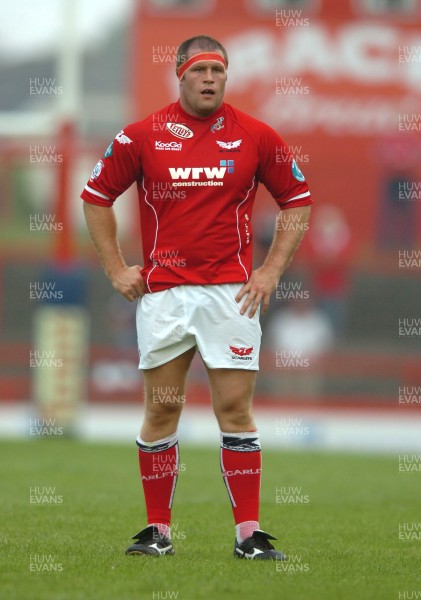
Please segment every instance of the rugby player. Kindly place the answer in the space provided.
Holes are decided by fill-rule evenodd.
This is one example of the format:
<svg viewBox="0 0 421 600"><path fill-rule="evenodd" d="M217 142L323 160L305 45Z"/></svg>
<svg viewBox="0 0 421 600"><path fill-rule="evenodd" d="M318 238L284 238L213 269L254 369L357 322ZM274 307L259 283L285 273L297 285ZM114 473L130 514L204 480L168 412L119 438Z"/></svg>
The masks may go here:
<svg viewBox="0 0 421 600"><path fill-rule="evenodd" d="M216 39L201 35L185 41L178 48L176 72L179 80L180 100L121 130L94 169L82 195L87 224L102 265L114 288L129 301L137 301L138 346L145 387L145 416L137 442L148 526L132 538L136 541L126 550L127 554L174 555L170 528L171 510L179 469L178 424L185 398L186 377L195 352L199 352L208 374L214 412L220 429L220 465L235 519L235 558L266 560L286 558L271 542L275 537L261 530L259 522L259 500L261 473L261 452L259 436L252 414L252 398L258 366L261 332L259 321L260 305L265 312L271 296L300 243L309 218L312 201L305 179L281 137L272 128L223 102L229 60L225 49ZM273 242L262 265L252 271L252 211L258 183L263 183L279 207L278 225L285 210L293 214L297 228L275 227ZM138 192L144 265L127 265L120 249L112 203L135 181ZM171 389L171 403L165 399ZM282 163L275 160L281 151Z"/></svg>

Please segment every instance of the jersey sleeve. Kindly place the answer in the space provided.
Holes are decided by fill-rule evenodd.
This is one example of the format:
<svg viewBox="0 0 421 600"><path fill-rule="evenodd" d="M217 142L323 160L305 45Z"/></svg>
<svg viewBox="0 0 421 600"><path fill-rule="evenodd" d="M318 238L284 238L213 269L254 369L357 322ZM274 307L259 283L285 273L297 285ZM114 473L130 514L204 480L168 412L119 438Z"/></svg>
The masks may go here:
<svg viewBox="0 0 421 600"><path fill-rule="evenodd" d="M89 203L107 207L111 207L118 196L128 189L140 176L142 172L139 150L139 143L135 138L133 130L133 126L129 126L119 132L115 138L108 147L103 157L98 161L93 170L90 177L81 194L81 198Z"/></svg>
<svg viewBox="0 0 421 600"><path fill-rule="evenodd" d="M258 178L266 187L277 203L281 210L301 206L309 205L313 203L307 183L303 174L291 153L288 146L275 130L265 125L259 139L259 159Z"/></svg>

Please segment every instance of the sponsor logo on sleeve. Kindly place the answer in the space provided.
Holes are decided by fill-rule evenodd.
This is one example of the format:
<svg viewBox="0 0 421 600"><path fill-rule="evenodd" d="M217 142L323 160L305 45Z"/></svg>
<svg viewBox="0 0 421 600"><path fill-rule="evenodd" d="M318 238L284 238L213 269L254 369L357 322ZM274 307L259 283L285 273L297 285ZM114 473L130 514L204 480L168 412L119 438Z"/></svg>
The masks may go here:
<svg viewBox="0 0 421 600"><path fill-rule="evenodd" d="M117 135L115 139L121 144L128 144L132 143L132 141L126 134L125 136L124 130L121 130Z"/></svg>
<svg viewBox="0 0 421 600"><path fill-rule="evenodd" d="M92 172L90 179L97 179L99 176L104 166L102 159L95 165L95 166Z"/></svg>
<svg viewBox="0 0 421 600"><path fill-rule="evenodd" d="M167 123L166 126L168 131L173 135L178 138L183 139L188 139L193 137L194 135L193 131L185 125L177 123Z"/></svg>
<svg viewBox="0 0 421 600"><path fill-rule="evenodd" d="M224 117L218 117L215 123L210 127L210 131L213 133L216 131L218 131L224 128Z"/></svg>
<svg viewBox="0 0 421 600"><path fill-rule="evenodd" d="M113 142L111 142L111 143L108 147L104 154L103 158L106 158L112 156L113 152Z"/></svg>
<svg viewBox="0 0 421 600"><path fill-rule="evenodd" d="M305 182L305 178L303 174L299 168L297 164L296 160L293 160L291 164L292 166L292 174L295 179L301 182Z"/></svg>

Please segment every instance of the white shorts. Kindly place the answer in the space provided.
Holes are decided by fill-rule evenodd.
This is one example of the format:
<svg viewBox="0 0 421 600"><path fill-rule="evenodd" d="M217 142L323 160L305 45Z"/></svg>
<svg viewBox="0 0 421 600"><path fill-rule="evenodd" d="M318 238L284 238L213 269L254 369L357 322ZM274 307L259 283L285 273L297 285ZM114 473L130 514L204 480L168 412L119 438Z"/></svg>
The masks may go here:
<svg viewBox="0 0 421 600"><path fill-rule="evenodd" d="M145 294L138 302L136 318L140 360L139 369L150 369L166 363L196 346L208 368L228 368L258 370L258 364L261 336L261 329L259 319L260 307L251 320L247 315L240 315L240 308L245 299L237 303L234 298L244 284L238 283L213 285L184 285L171 288L163 291Z"/></svg>

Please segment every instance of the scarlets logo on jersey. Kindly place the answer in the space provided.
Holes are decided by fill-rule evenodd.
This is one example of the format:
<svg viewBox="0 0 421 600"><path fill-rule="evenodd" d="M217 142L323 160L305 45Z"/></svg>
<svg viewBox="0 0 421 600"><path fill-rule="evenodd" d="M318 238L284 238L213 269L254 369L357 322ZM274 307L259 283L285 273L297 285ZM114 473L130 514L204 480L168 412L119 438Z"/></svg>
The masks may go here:
<svg viewBox="0 0 421 600"><path fill-rule="evenodd" d="M217 140L216 141L217 144L220 148L220 152L240 152L240 148L239 148L242 142L242 139L230 142L225 142Z"/></svg>
<svg viewBox="0 0 421 600"><path fill-rule="evenodd" d="M240 347L240 348L233 346L229 345L229 348L234 356L230 357L234 360L244 360L251 361L252 359L251 355L253 351L254 347L253 346L248 348L244 347Z"/></svg>
<svg viewBox="0 0 421 600"><path fill-rule="evenodd" d="M132 143L132 141L126 134L125 136L124 130L121 130L117 135L115 139L121 144L128 144Z"/></svg>

